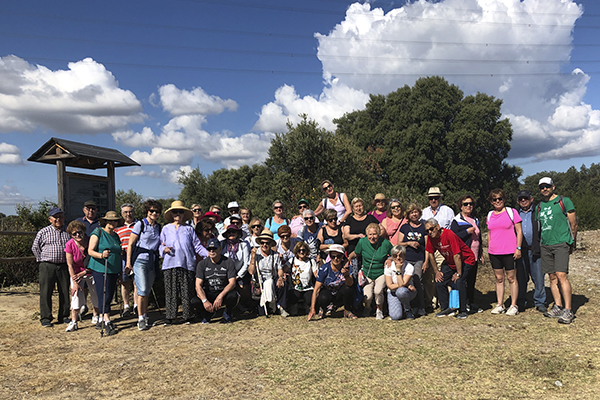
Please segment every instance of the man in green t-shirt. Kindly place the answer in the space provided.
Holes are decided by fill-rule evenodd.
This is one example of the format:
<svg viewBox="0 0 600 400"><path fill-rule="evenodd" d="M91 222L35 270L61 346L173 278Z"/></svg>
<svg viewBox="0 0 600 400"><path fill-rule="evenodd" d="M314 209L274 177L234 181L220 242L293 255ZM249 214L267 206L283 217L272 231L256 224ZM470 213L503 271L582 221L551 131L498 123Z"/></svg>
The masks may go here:
<svg viewBox="0 0 600 400"><path fill-rule="evenodd" d="M569 324L573 321L574 317L571 307L572 289L568 277L569 254L575 245L577 230L577 220L574 206L571 199L554 194L555 187L551 178L545 177L539 180L539 187L543 200L536 208L536 220L540 222L541 244L541 262L542 272L549 275L551 291L554 299L554 306L543 315L548 317L557 318L559 323Z"/></svg>

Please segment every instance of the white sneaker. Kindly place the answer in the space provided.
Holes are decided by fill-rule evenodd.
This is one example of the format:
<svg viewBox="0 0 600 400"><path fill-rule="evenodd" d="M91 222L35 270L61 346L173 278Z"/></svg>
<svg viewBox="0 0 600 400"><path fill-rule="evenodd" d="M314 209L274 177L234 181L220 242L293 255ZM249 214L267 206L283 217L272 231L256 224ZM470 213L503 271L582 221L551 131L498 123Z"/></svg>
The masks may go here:
<svg viewBox="0 0 600 400"><path fill-rule="evenodd" d="M506 315L514 316L520 313L517 306L513 305L511 305L506 312Z"/></svg>
<svg viewBox="0 0 600 400"><path fill-rule="evenodd" d="M506 311L503 305L499 304L490 312L493 314L500 314Z"/></svg>
<svg viewBox="0 0 600 400"><path fill-rule="evenodd" d="M377 309L376 312L376 319L378 320L382 320L384 319L384 315L382 311L383 310Z"/></svg>
<svg viewBox="0 0 600 400"><path fill-rule="evenodd" d="M92 324L95 325L97 324L99 319L98 315L94 315L92 318Z"/></svg>
<svg viewBox="0 0 600 400"><path fill-rule="evenodd" d="M77 330L78 328L77 321L71 321L67 327L65 331L68 332L72 332Z"/></svg>

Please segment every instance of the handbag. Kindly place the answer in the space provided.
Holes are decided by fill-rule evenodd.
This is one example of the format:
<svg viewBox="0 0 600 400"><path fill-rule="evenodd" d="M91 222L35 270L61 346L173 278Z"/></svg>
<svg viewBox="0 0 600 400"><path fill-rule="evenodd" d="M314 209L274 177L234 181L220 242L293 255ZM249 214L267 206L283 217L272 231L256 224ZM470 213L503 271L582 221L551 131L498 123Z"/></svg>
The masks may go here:
<svg viewBox="0 0 600 400"><path fill-rule="evenodd" d="M358 277L357 275L358 281L358 286L362 288L367 285L368 281L364 274L362 268L358 273Z"/></svg>

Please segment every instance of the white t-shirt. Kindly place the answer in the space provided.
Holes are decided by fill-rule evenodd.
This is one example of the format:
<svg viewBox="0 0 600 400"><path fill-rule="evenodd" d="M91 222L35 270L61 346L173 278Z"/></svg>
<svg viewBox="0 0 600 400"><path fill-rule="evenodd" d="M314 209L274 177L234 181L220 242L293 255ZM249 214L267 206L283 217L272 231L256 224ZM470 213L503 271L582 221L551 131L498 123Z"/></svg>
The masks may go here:
<svg viewBox="0 0 600 400"><path fill-rule="evenodd" d="M393 284L398 284L396 272L396 266L394 260L389 267L384 268L384 275L392 277ZM407 262L405 262L401 270L402 276L407 275L413 276L415 272L415 269L413 265ZM409 282L409 285L413 285L412 277Z"/></svg>
<svg viewBox="0 0 600 400"><path fill-rule="evenodd" d="M302 261L294 257L293 264L291 274L292 284L294 289L300 291L306 291L314 289L313 283L314 279L314 273L318 268L315 260L310 258L306 261Z"/></svg>

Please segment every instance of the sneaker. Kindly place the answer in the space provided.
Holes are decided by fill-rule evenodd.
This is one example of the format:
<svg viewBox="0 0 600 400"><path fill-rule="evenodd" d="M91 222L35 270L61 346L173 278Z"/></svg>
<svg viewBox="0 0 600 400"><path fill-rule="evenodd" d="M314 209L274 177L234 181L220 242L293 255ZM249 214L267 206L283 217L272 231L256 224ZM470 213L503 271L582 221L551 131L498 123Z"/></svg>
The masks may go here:
<svg viewBox="0 0 600 400"><path fill-rule="evenodd" d="M472 303L467 305L467 312L470 313L479 313L483 312L483 309L476 304L474 303Z"/></svg>
<svg viewBox="0 0 600 400"><path fill-rule="evenodd" d="M505 312L505 309L503 305L499 304L490 312L495 315L500 314Z"/></svg>
<svg viewBox="0 0 600 400"><path fill-rule="evenodd" d="M326 314L324 315L328 316L331 316L334 310L334 306L333 304L329 304L327 307Z"/></svg>
<svg viewBox="0 0 600 400"><path fill-rule="evenodd" d="M564 324L569 324L573 321L574 317L572 310L568 309L563 309L563 313L562 314L558 320L559 323Z"/></svg>
<svg viewBox="0 0 600 400"><path fill-rule="evenodd" d="M92 324L94 324L94 325L98 323L99 318L98 315L94 315L92 318Z"/></svg>
<svg viewBox="0 0 600 400"><path fill-rule="evenodd" d="M109 321L105 323L105 333L107 336L111 336L116 334L117 333L117 329L116 328L112 323L113 322Z"/></svg>
<svg viewBox="0 0 600 400"><path fill-rule="evenodd" d="M67 324L67 325L71 323L71 319L68 317L64 317L66 318L63 318L62 322L63 324Z"/></svg>
<svg viewBox="0 0 600 400"><path fill-rule="evenodd" d="M556 305L552 305L554 306L549 310L544 313L545 318L546 317L553 318L559 318L562 316L563 312L563 308Z"/></svg>
<svg viewBox="0 0 600 400"><path fill-rule="evenodd" d="M422 308L418 309L418 310L416 314L417 315L420 317L426 316L426 312L425 309Z"/></svg>
<svg viewBox="0 0 600 400"><path fill-rule="evenodd" d="M129 306L128 306L124 308L122 315L123 318L127 318L131 316L131 311Z"/></svg>
<svg viewBox="0 0 600 400"><path fill-rule="evenodd" d="M455 318L460 319L467 319L468 315L468 313L466 312L461 312L457 314L456 313Z"/></svg>
<svg viewBox="0 0 600 400"><path fill-rule="evenodd" d="M77 321L71 321L67 327L65 331L68 332L72 332L77 330L78 328L78 326Z"/></svg>
<svg viewBox="0 0 600 400"><path fill-rule="evenodd" d="M545 313L547 312L547 307L544 305L540 305L536 307L536 309L538 312Z"/></svg>
<svg viewBox="0 0 600 400"><path fill-rule="evenodd" d="M451 308L447 308L441 311L436 314L436 317L443 317L453 315L455 312L455 310Z"/></svg>
<svg viewBox="0 0 600 400"><path fill-rule="evenodd" d="M204 318L201 320L201 324L208 324L210 323L210 319Z"/></svg>
<svg viewBox="0 0 600 400"><path fill-rule="evenodd" d="M382 311L383 310L377 309L376 312L376 319L378 320L382 320L384 319L384 315ZM413 318L414 320L414 317Z"/></svg>
<svg viewBox="0 0 600 400"><path fill-rule="evenodd" d="M283 317L288 317L290 315L283 307L279 306L278 306L280 314ZM225 312L224 315L225 317Z"/></svg>
<svg viewBox="0 0 600 400"><path fill-rule="evenodd" d="M173 320L171 319L166 319L163 324L163 326L169 326L173 325Z"/></svg>
<svg viewBox="0 0 600 400"><path fill-rule="evenodd" d="M80 310L80 314L81 318L82 318L86 315L88 311L88 308L85 304L81 306Z"/></svg>
<svg viewBox="0 0 600 400"><path fill-rule="evenodd" d="M41 326L47 328L52 327L52 323L48 320L42 320L41 322Z"/></svg>
<svg viewBox="0 0 600 400"><path fill-rule="evenodd" d="M101 330L103 327L103 322L105 322L99 319L95 326L95 327L97 330Z"/></svg>
<svg viewBox="0 0 600 400"><path fill-rule="evenodd" d="M405 318L409 320L414 320L415 318L415 317L412 310L408 310L407 312L406 310L406 316ZM383 316L383 313L382 314Z"/></svg>
<svg viewBox="0 0 600 400"><path fill-rule="evenodd" d="M513 305L511 305L506 312L506 315L513 316L517 316L515 315L519 314L519 309L517 306Z"/></svg>
<svg viewBox="0 0 600 400"><path fill-rule="evenodd" d="M233 322L233 318L225 311L223 312L223 316L220 322L223 323L231 323ZM281 315L284 317L288 316L287 311L285 316L283 313L285 310L283 308L281 309L282 313Z"/></svg>
<svg viewBox="0 0 600 400"><path fill-rule="evenodd" d="M138 330L140 331L144 331L149 329L146 319L142 318L141 320L138 320Z"/></svg>

